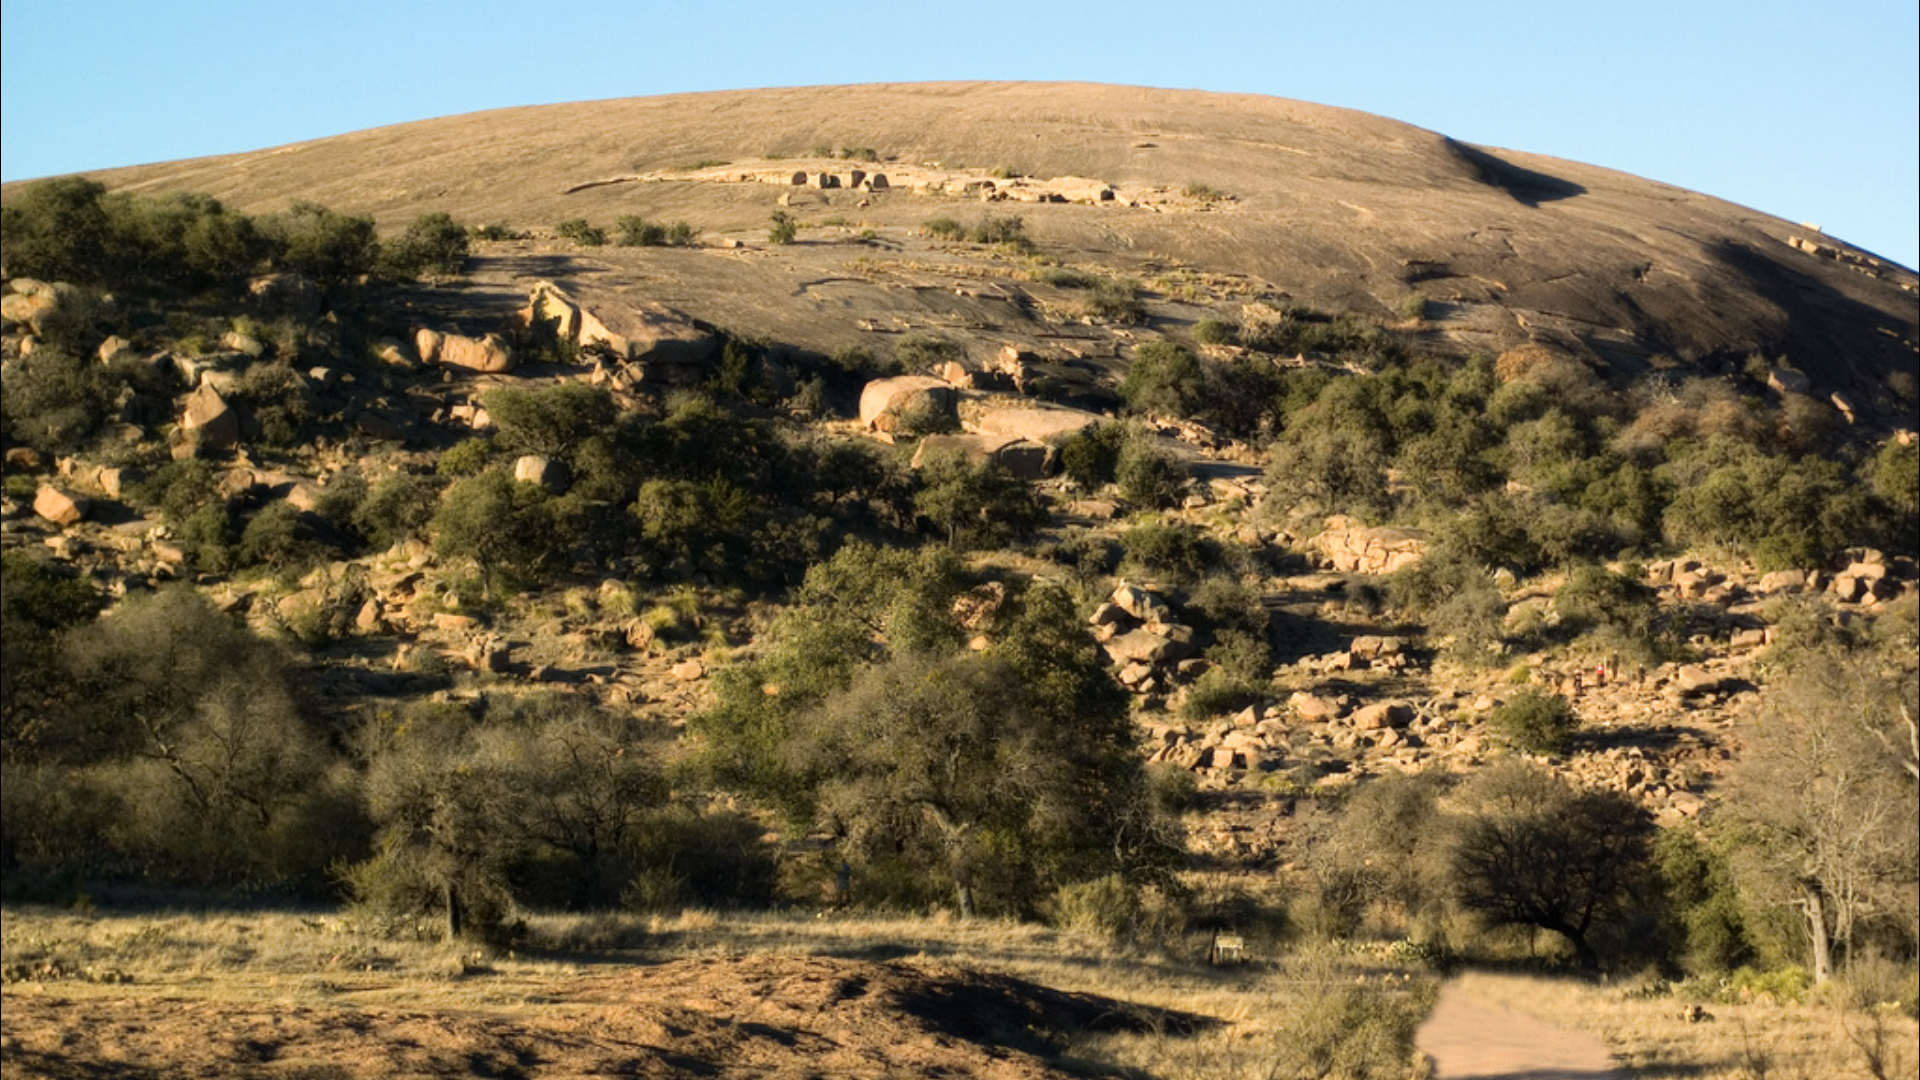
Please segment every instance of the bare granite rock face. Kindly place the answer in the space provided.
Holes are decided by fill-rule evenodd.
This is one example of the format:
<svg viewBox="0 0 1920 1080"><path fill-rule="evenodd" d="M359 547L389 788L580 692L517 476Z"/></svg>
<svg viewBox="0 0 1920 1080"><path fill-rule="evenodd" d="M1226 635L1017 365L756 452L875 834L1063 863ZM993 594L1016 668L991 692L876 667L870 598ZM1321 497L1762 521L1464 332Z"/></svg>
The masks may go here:
<svg viewBox="0 0 1920 1080"><path fill-rule="evenodd" d="M970 82L766 89L563 104L445 117L306 142L298 156L238 155L93 172L113 190L218 191L225 204L254 213L306 198L349 212L372 212L386 229L438 210L465 221L557 221L586 212L689 216L712 235L761 233L778 191L804 191L820 200L867 201L860 218L883 233L917 227L935 213L963 216L967 200L1016 201L1028 231L1058 250L1149 250L1170 262L1253 279L1307 307L1391 317L1410 292L1430 302L1415 331L1423 348L1462 356L1539 342L1609 375L1633 377L1666 357L1701 374L1726 374L1730 356L1791 357L1796 369L1780 383L1824 406L1839 393L1861 426L1910 426L1914 402L1888 383L1889 372L1912 369L1920 336L1916 274L1830 236L1717 199L1592 165L1474 145L1380 116L1272 97L1080 84ZM849 308L873 326L980 325L987 298L936 298L911 280L850 281L842 271L785 273L771 260L672 257L673 297L712 296L688 312L713 325L737 326L825 351L851 342ZM769 160L764 132L786 129L795 117L847 117L845 137L897 150L884 184L844 163ZM597 273L596 287L666 303L655 281ZM937 164L994 157L1017 145L1022 177ZM731 163L724 169L688 170L685 149L696 144ZM484 169L485 183L444 184L448 169ZM619 336L599 298L573 294ZM1200 176L1216 197L1182 194ZM764 173L765 199L742 194ZM1141 132L1180 132L1179 138L1142 139Z"/></svg>

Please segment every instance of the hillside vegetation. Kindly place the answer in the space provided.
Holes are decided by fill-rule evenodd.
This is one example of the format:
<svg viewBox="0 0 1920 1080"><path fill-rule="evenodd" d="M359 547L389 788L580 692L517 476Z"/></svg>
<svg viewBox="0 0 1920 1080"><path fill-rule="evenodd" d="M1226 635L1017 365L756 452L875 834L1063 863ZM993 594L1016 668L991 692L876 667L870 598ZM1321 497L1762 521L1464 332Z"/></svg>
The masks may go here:
<svg viewBox="0 0 1920 1080"><path fill-rule="evenodd" d="M1487 297L1436 291L1426 271L1339 287L1341 255L1260 240L1293 182L1254 183L1218 105L1176 96L1140 105L1187 118L1221 168L1174 180L1094 153L979 144L973 168L851 123L832 145L776 128L750 131L761 160L569 162L599 202L529 198L538 221L461 193L405 210L314 180L313 201L244 211L296 177L196 162L8 190L0 222L5 277L3 865L8 902L71 905L139 893L342 905L355 934L554 951L551 913L923 913L1044 925L1177 965L1240 954L1334 980L1353 963L1446 971L1465 961L1617 972L1697 1002L1795 1001L1913 1017L1916 1004L1920 497L1910 272L1807 239L1804 297L1758 292L1793 328L1697 294L1619 334L1569 329L1565 296ZM1392 173L1390 152L1340 183L1493 186L1509 212L1576 249L1581 204L1625 215L1633 178L1519 165L1436 138L1413 149L1472 174ZM1354 997L1316 1043L1271 1048L1303 1074L1385 1075L1408 1066L1419 993ZM1277 139L1299 117L1241 102ZM79 969L15 967L7 978L68 979Z"/></svg>

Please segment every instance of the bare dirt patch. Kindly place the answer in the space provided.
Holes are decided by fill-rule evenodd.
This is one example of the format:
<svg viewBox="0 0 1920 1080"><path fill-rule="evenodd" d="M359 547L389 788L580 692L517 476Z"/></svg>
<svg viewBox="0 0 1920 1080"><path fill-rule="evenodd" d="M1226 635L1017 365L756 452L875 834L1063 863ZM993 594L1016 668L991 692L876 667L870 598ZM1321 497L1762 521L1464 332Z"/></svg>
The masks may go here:
<svg viewBox="0 0 1920 1080"><path fill-rule="evenodd" d="M563 1077L613 1075L656 1078L945 1076L1017 1080L1068 1075L1042 1059L1055 1033L1129 1029L1166 1021L1112 999L1053 990L1010 976L980 973L938 963L880 962L817 957L764 956L734 959L694 959L587 974L547 986L541 994L504 993L501 1000L434 1009L430 999L371 1005L196 999L168 989L27 984L5 994L4 1076L199 1076L318 1077L441 1076Z"/></svg>

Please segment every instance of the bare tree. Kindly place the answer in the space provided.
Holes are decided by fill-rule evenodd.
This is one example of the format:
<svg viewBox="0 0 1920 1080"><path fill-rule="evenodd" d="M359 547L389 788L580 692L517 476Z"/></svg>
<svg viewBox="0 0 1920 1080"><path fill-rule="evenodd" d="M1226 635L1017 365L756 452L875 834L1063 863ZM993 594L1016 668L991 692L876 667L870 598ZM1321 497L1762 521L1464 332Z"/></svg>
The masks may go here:
<svg viewBox="0 0 1920 1080"><path fill-rule="evenodd" d="M1807 935L1808 955L1816 982L1825 982L1846 959L1865 929L1885 931L1909 949L1916 941L1916 884L1920 882L1920 842L1914 826L1920 807L1920 765L1916 764L1914 656L1895 642L1891 647L1848 649L1833 644L1798 654L1746 727L1747 750L1728 805L1729 824L1750 834L1742 849L1750 894L1796 908Z"/></svg>

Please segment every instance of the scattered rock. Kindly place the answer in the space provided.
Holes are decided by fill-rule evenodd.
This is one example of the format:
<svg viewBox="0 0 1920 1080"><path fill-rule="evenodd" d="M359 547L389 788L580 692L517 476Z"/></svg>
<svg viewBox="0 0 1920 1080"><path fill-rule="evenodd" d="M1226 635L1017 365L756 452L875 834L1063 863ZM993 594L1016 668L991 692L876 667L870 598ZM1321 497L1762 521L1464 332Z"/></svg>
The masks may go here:
<svg viewBox="0 0 1920 1080"><path fill-rule="evenodd" d="M1683 696L1697 696L1715 692L1721 690L1726 679L1697 665L1688 665L1680 667L1675 675L1674 684Z"/></svg>
<svg viewBox="0 0 1920 1080"><path fill-rule="evenodd" d="M85 518L90 508L90 503L84 496L52 486L43 486L38 489L33 504L33 510L39 517L62 527L67 527L78 523Z"/></svg>
<svg viewBox="0 0 1920 1080"><path fill-rule="evenodd" d="M1377 730L1403 727L1413 719L1414 711L1410 705L1400 702L1382 702L1368 705L1354 711L1348 719L1356 730Z"/></svg>

